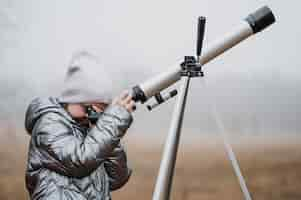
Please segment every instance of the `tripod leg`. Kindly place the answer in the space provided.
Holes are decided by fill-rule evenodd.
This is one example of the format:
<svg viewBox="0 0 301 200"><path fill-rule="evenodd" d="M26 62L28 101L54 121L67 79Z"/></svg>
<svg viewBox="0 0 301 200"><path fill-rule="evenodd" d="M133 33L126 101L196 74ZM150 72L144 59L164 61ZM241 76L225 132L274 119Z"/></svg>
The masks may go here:
<svg viewBox="0 0 301 200"><path fill-rule="evenodd" d="M187 96L189 86L190 78L185 76L181 77L181 86L180 90L174 110L170 127L169 132L167 136L162 158L159 171L153 195L153 200L168 200L170 197L170 193L171 189L174 170L175 165L176 161L178 147L182 125L184 114Z"/></svg>
<svg viewBox="0 0 301 200"><path fill-rule="evenodd" d="M251 196L247 187L244 177L243 177L240 169L239 164L237 160L234 152L227 136L225 127L218 113L216 108L216 104L213 100L213 97L212 97L209 104L212 115L217 125L218 130L221 135L223 139L224 144L227 155L232 164L232 166L237 177L243 194L245 199L246 200L252 200ZM206 86L205 78L204 78L201 79L204 89Z"/></svg>

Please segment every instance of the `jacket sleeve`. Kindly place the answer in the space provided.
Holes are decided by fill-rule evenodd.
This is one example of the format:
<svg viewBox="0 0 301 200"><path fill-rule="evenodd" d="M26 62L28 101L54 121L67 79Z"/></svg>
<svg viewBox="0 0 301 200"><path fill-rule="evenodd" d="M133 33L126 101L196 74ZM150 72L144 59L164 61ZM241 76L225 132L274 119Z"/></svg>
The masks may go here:
<svg viewBox="0 0 301 200"><path fill-rule="evenodd" d="M128 166L127 163L127 157L124 148L120 145L116 147L112 153L104 163L104 166L109 177L110 186L110 190L116 190L120 188L127 183L131 175L132 171Z"/></svg>
<svg viewBox="0 0 301 200"><path fill-rule="evenodd" d="M43 116L35 131L36 144L44 158L43 163L45 167L67 176L80 178L88 175L100 166L101 163L110 156L112 152L118 145L122 137L132 122L132 116L126 109L117 105L109 106L99 119L94 127L89 131L84 139L77 138L73 132L74 130L69 126L64 118L58 114L52 112L48 113Z"/></svg>

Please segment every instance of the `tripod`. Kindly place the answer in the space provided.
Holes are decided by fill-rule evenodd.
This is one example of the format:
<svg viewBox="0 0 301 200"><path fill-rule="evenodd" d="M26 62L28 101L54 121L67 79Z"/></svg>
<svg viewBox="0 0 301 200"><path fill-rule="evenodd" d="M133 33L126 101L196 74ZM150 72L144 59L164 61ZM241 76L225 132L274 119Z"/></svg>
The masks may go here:
<svg viewBox="0 0 301 200"><path fill-rule="evenodd" d="M201 52L203 42L205 26L205 17L199 17L198 29L197 50L197 57L191 56L186 56L183 63L171 68L132 88L132 96L134 101L144 103L151 97L155 97L156 102L146 107L151 110L177 94L177 91L173 91L163 97L160 92L181 79L180 93L176 103L171 123L169 132L167 136L165 146L158 176L153 196L153 200L169 200L178 147L181 131L185 108L190 79L196 77L201 77L204 75L202 71L202 66L249 37L265 29L275 22L275 17L269 7L265 6L248 15L242 23L230 32L207 47L203 53ZM224 145L235 172L238 178L241 188L246 200L252 200L244 180L241 174L239 166L234 153L225 133L222 122L219 118L216 109L212 105L212 112L216 120L217 125L221 132L224 140Z"/></svg>
<svg viewBox="0 0 301 200"><path fill-rule="evenodd" d="M190 81L191 78L204 76L200 62L200 58L204 36L205 28L205 17L200 17L198 21L198 28L197 51L197 59L192 56L185 56L184 61L181 65L181 83L179 95L177 101L175 105L173 116L170 127L168 135L166 141L158 176L153 195L153 200L166 200L170 199L170 195L176 159L183 121ZM243 193L246 200L251 200L251 197L247 187L240 170L237 160L230 144L225 134L223 126L217 114L215 107L212 106L213 110L212 110L217 123L218 128L220 129L223 137L226 151L229 158L232 163L235 173L237 176Z"/></svg>

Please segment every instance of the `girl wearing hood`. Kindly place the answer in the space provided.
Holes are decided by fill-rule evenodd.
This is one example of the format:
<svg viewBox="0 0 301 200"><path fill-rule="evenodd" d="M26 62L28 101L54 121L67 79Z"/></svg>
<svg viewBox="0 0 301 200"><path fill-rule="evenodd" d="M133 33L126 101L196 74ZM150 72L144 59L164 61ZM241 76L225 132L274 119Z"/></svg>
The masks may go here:
<svg viewBox="0 0 301 200"><path fill-rule="evenodd" d="M132 171L128 168L126 153L120 141L130 126L133 119L131 114L135 108L135 103L127 92L112 100L112 82L95 57L88 53L82 52L74 57L68 69L62 93L59 97L39 98L34 99L27 108L25 119L25 126L27 131L31 136L26 173L26 187L32 200L111 200L110 191L118 189L127 183Z"/></svg>

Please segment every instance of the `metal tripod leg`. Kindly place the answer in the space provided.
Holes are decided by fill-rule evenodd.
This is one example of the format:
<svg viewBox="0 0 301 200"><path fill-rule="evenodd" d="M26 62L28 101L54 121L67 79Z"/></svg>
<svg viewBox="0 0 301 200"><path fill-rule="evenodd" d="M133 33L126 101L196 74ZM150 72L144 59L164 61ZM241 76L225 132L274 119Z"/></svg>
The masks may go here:
<svg viewBox="0 0 301 200"><path fill-rule="evenodd" d="M238 161L233 150L228 138L225 127L222 121L220 116L217 111L216 106L216 104L213 98L214 97L211 97L209 105L211 110L212 117L213 117L217 125L218 130L221 135L222 136L224 145L228 158L231 162L234 171L237 178L243 194L245 200L252 200L250 193L247 186L244 178L241 172ZM206 88L206 79L202 78L201 81L202 84L204 89Z"/></svg>
<svg viewBox="0 0 301 200"><path fill-rule="evenodd" d="M186 76L181 76L181 87L177 99L169 131L166 141L160 167L159 172L154 191L153 196L153 200L167 200L170 198L170 194L173 176L176 160L177 153L180 137L185 108L188 90L190 81L190 77Z"/></svg>

